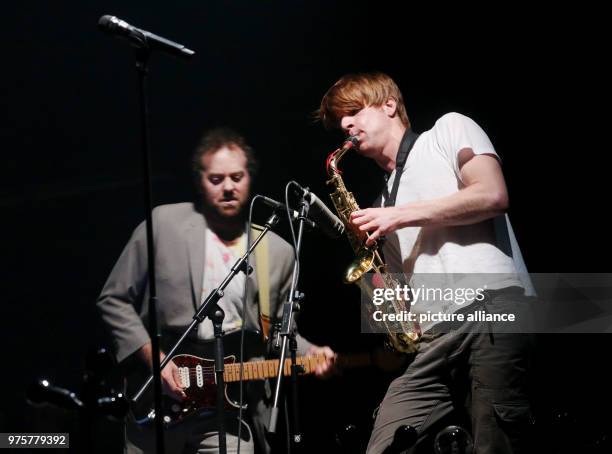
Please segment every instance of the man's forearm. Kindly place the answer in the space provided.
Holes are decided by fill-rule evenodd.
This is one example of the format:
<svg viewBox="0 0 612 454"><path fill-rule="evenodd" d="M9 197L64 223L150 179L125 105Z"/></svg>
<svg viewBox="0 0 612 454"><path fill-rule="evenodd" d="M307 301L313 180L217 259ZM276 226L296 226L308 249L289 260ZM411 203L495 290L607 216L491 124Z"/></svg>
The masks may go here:
<svg viewBox="0 0 612 454"><path fill-rule="evenodd" d="M397 207L400 219L399 228L417 226L446 226L474 224L494 217L505 212L508 206L508 200L506 194L498 193L498 194L487 191L477 185L472 185L461 190L454 194L437 199L426 201L411 202Z"/></svg>
<svg viewBox="0 0 612 454"><path fill-rule="evenodd" d="M152 345L150 341L138 349L136 353L137 357L142 361L150 368L152 368ZM160 360L162 360L166 357L164 353L160 351Z"/></svg>

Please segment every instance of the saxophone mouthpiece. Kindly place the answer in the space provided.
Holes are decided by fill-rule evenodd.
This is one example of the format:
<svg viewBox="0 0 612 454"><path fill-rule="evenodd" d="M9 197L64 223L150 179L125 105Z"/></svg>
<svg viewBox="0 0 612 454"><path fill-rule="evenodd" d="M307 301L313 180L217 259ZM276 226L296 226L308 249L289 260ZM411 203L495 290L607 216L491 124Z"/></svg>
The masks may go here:
<svg viewBox="0 0 612 454"><path fill-rule="evenodd" d="M357 148L359 144L359 140L358 136L351 136L347 138L343 144L342 148L344 149Z"/></svg>

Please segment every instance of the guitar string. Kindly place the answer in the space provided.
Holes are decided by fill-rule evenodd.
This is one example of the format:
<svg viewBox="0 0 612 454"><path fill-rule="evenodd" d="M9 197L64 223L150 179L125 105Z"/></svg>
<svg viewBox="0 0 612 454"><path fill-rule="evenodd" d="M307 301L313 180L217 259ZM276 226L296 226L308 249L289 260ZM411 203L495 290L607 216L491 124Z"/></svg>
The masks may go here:
<svg viewBox="0 0 612 454"><path fill-rule="evenodd" d="M278 365L278 360L270 360L266 361L258 362L262 365L263 369L255 367L249 375L264 378L268 378L273 377L276 373L276 368ZM237 374L240 363L226 364L227 370L224 371L224 377L227 379ZM210 367L202 367L203 377L201 378L214 378L214 366ZM191 366L192 367L187 366L188 375L191 382L192 377L196 383L198 374L197 367ZM298 362L298 365L309 367L308 368L307 372L310 372L310 361L305 361L303 362ZM317 355L312 357L317 364L322 360L322 356ZM289 373L289 360L286 368L285 373ZM184 369L186 366L179 366L179 369ZM192 388L190 384L187 388ZM258 363L249 363L253 365ZM267 367L263 365L267 363Z"/></svg>
<svg viewBox="0 0 612 454"><path fill-rule="evenodd" d="M274 368L279 365L277 361L276 364L272 363L269 363L260 367L257 366L246 366L259 371L261 367L266 368L270 368L271 366ZM188 371L193 374L197 373L197 366L176 366L180 369L187 367ZM225 365L225 369L237 369L240 365L235 363L230 365ZM210 366L206 366L201 369L204 372L214 372L214 366L208 367ZM311 365L307 362L297 364L301 366L305 366L309 367ZM316 363L317 364L321 363L318 360ZM290 367L289 365L284 368Z"/></svg>
<svg viewBox="0 0 612 454"><path fill-rule="evenodd" d="M193 367L188 367L188 371L191 377L198 373L197 369ZM214 374L214 367L212 368L202 368L202 372L206 374ZM229 369L238 369L238 365L234 366L236 367L227 367L226 365L226 371L224 371L224 373ZM270 366L261 366L264 368L264 372L266 369L270 369ZM257 373L261 368L255 367L253 368ZM298 365L310 367L310 365L306 364L300 364ZM179 369L185 368L183 366L179 366ZM286 366L285 369L287 369L291 366ZM273 370L276 367L272 367Z"/></svg>
<svg viewBox="0 0 612 454"><path fill-rule="evenodd" d="M277 366L279 361L274 362L266 363L261 363L262 367ZM225 365L226 368L238 368L240 364L236 363L232 363L234 364ZM210 371L214 371L214 366L204 366L201 370ZM177 365L178 368L183 368L187 367L190 370L195 370L198 366L181 366ZM309 362L302 362L297 365L307 366L311 363ZM258 366L246 366L253 368L258 368ZM317 361L316 364L322 363L322 361ZM290 367L288 364L286 367Z"/></svg>
<svg viewBox="0 0 612 454"><path fill-rule="evenodd" d="M275 367L278 366L278 360L270 360L266 361L252 363L244 363L249 367L258 369L258 366L253 365L251 366L247 364L260 364L264 367L268 367L271 365ZM238 368L240 363L225 364L225 368ZM182 368L187 367L190 372L195 371L197 366L178 366L176 367ZM322 356L314 356L312 357L316 362L317 364L324 360ZM203 366L202 369L204 371L214 371L214 366ZM298 365L307 366L312 361L308 360L306 361L298 361ZM286 361L289 363L289 360Z"/></svg>

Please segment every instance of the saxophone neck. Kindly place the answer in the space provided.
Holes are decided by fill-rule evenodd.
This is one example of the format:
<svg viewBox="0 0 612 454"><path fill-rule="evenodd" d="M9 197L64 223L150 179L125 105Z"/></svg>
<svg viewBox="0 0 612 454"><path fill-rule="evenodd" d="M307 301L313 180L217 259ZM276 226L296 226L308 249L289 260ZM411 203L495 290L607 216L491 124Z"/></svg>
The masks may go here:
<svg viewBox="0 0 612 454"><path fill-rule="evenodd" d="M356 148L359 142L357 136L352 136L345 140L342 146L331 153L329 155L327 158L326 165L328 176L331 178L337 175L342 174L338 167L339 162L348 151L353 148Z"/></svg>
<svg viewBox="0 0 612 454"><path fill-rule="evenodd" d="M346 151L340 148L329 154L326 163L328 177L332 178L343 173L339 170L338 165L340 160L346 152Z"/></svg>

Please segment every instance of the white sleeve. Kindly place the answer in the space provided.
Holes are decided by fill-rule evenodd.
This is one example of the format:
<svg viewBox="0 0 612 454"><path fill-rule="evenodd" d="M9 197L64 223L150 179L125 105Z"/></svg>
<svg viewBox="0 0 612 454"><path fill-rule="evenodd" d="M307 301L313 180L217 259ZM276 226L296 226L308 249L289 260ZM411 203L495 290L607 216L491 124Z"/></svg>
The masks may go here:
<svg viewBox="0 0 612 454"><path fill-rule="evenodd" d="M451 112L444 115L435 123L436 137L441 150L445 158L449 160L458 178L460 174L458 163L458 154L462 149L471 148L476 155L485 154L489 154L495 156L501 163L501 160L495 150L489 138L482 128L472 119L464 115L455 112Z"/></svg>

